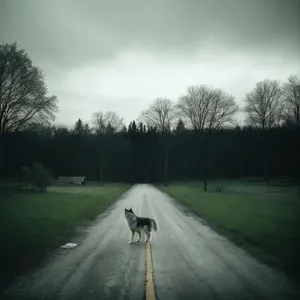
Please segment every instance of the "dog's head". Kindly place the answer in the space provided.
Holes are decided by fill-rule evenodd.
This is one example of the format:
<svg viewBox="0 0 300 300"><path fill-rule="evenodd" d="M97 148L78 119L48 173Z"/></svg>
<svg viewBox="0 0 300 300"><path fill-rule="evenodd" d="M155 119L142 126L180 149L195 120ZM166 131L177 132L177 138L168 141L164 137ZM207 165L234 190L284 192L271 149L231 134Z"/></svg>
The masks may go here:
<svg viewBox="0 0 300 300"><path fill-rule="evenodd" d="M134 216L135 216L132 209L130 208L129 210L125 208L125 217L126 219L130 219Z"/></svg>

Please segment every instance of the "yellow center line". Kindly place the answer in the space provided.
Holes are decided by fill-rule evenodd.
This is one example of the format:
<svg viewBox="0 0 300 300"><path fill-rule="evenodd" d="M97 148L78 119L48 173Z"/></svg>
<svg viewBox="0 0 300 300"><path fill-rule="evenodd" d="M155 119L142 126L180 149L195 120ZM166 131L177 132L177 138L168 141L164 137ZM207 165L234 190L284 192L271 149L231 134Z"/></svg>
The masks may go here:
<svg viewBox="0 0 300 300"><path fill-rule="evenodd" d="M146 245L146 300L154 300L156 299L154 289L153 276L152 261L151 250L151 246L150 242L147 242Z"/></svg>

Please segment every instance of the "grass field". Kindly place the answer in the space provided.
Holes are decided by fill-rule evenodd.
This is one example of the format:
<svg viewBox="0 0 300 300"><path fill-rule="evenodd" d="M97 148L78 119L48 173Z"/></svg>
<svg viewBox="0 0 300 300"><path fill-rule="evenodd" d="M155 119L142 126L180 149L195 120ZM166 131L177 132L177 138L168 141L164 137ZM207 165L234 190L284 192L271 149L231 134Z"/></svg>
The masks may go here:
<svg viewBox="0 0 300 300"><path fill-rule="evenodd" d="M0 186L0 234L1 238L0 255L0 280L3 285L7 283L20 271L25 269L41 259L47 251L60 246L66 239L74 234L76 226L85 221L93 219L110 204L117 200L121 195L130 186L123 184L108 184L101 187L97 186L69 187L50 187L48 192L44 193L38 192L33 193L27 192L19 192L14 188Z"/></svg>
<svg viewBox="0 0 300 300"><path fill-rule="evenodd" d="M161 189L190 208L194 212L207 221L210 226L250 252L254 256L262 260L266 263L280 268L299 280L300 276L300 208L299 188L295 187L273 186L264 186L264 184L234 181L221 183L224 187L222 192L213 191L213 184L211 184L209 192L203 192L201 183L195 183L191 182L171 185L166 187L160 186Z"/></svg>

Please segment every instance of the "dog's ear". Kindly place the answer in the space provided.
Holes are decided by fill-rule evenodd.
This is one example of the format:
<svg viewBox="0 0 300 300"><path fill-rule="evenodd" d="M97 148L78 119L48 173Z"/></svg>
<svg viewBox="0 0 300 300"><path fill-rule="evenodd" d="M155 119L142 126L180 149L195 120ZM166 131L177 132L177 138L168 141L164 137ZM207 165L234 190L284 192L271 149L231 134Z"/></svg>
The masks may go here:
<svg viewBox="0 0 300 300"><path fill-rule="evenodd" d="M133 211L131 207L129 211L131 211L133 214Z"/></svg>

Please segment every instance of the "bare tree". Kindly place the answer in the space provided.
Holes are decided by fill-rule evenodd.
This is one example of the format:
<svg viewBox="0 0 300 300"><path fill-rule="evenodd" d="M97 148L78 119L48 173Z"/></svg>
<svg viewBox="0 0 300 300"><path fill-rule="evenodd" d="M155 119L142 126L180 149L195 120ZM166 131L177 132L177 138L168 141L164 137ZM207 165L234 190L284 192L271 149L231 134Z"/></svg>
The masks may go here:
<svg viewBox="0 0 300 300"><path fill-rule="evenodd" d="M11 44L1 44L0 47L0 139L5 132L11 132L24 129L33 124L47 123L50 120L55 120L55 114L58 110L57 103L57 98L54 96L47 96L48 91L42 71L37 67L33 65L31 60L24 50L19 50L16 43Z"/></svg>
<svg viewBox="0 0 300 300"><path fill-rule="evenodd" d="M11 44L1 44L0 47L0 171L3 158L2 145L3 137L6 132L12 132L25 129L31 126L41 124L49 124L49 121L55 119L55 115L58 110L57 103L57 98L54 96L47 96L48 92L43 73L38 67L34 66L30 58L24 50L19 50L16 43Z"/></svg>
<svg viewBox="0 0 300 300"><path fill-rule="evenodd" d="M285 102L286 106L286 121L293 123L291 124L296 124L299 128L300 124L300 80L299 76L294 75L290 75L288 78L287 82L283 84L282 91L283 98Z"/></svg>
<svg viewBox="0 0 300 300"><path fill-rule="evenodd" d="M269 156L271 149L270 135L268 133L269 129L276 126L280 126L284 118L285 110L285 104L282 97L282 93L279 82L275 80L266 79L257 83L253 91L252 91L246 95L246 105L244 109L246 113L246 121L248 124L261 129L261 151L263 156L265 181L268 185L270 176L269 172L270 168L270 161Z"/></svg>
<svg viewBox="0 0 300 300"><path fill-rule="evenodd" d="M233 96L225 93L223 90L210 87L203 85L195 86L188 87L187 94L181 97L178 102L177 107L179 110L179 114L184 118L186 123L190 125L195 131L203 133L205 129L211 130L212 129L220 129L222 126L233 123L235 114L238 110L238 107Z"/></svg>
<svg viewBox="0 0 300 300"><path fill-rule="evenodd" d="M93 114L92 119L93 128L97 135L98 134L104 134L118 132L122 130L124 126L124 122L122 118L112 111L108 111L104 113L102 112L97 112Z"/></svg>
<svg viewBox="0 0 300 300"><path fill-rule="evenodd" d="M164 132L170 132L171 128L173 127L174 123L176 120L176 114L175 107L173 103L170 99L166 98L158 98L153 101L153 102L148 109L147 109L142 112L140 117L145 124L149 127L156 127L159 131Z"/></svg>
<svg viewBox="0 0 300 300"><path fill-rule="evenodd" d="M244 109L247 118L246 121L248 124L262 129L267 129L280 124L283 118L284 104L282 100L282 93L280 87L280 83L275 80L266 79L266 80L257 83L253 91L246 95L246 105Z"/></svg>
<svg viewBox="0 0 300 300"><path fill-rule="evenodd" d="M204 191L207 191L207 179L208 175L206 150L211 130L214 129L219 129L223 126L234 122L234 114L238 111L238 107L232 95L226 94L223 90L210 87L203 85L198 86L190 86L187 90L187 94L181 97L178 102L177 106L180 115L184 118L185 122L191 126L196 132L200 133L201 143L202 168L203 172L203 177Z"/></svg>
<svg viewBox="0 0 300 300"><path fill-rule="evenodd" d="M99 155L98 164L99 179L101 186L103 183L103 176L105 160L105 139L103 135L108 135L113 133L122 131L124 125L123 118L119 117L115 112L111 111L104 112L106 113L101 112L97 112L92 115L92 119L93 129L98 136L99 141L98 146L98 151Z"/></svg>
<svg viewBox="0 0 300 300"><path fill-rule="evenodd" d="M172 129L175 124L176 118L177 118L175 106L171 100L167 98L156 98L148 108L142 112L140 117L143 122L150 128L152 127L163 133L164 137L162 141L163 141L163 145L165 153L165 167L164 173L165 185L167 185L168 179L168 170L169 166L168 159L168 147L169 141L168 134L170 134Z"/></svg>

